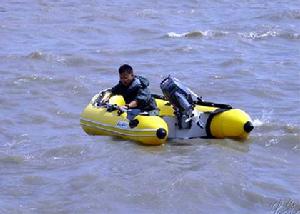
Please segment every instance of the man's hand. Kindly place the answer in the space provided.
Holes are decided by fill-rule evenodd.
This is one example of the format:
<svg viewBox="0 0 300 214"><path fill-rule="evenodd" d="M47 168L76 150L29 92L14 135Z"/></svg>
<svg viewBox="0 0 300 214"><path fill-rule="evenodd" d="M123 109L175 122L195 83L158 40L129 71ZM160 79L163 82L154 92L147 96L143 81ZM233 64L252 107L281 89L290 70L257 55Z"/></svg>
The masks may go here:
<svg viewBox="0 0 300 214"><path fill-rule="evenodd" d="M136 108L138 106L138 102L135 100L131 101L129 104L125 104L129 107L127 108Z"/></svg>
<svg viewBox="0 0 300 214"><path fill-rule="evenodd" d="M119 106L118 109L118 115L120 115L127 111L129 109L128 106L129 105L125 105L123 106Z"/></svg>
<svg viewBox="0 0 300 214"><path fill-rule="evenodd" d="M119 109L120 111L124 112L128 110L129 109L128 105L122 105L124 106L120 106Z"/></svg>

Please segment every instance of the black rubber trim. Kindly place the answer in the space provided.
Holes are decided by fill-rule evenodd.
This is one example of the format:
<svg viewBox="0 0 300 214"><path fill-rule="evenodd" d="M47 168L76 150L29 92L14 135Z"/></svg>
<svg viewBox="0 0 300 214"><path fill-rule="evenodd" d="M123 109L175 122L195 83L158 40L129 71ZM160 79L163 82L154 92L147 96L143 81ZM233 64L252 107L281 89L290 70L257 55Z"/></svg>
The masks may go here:
<svg viewBox="0 0 300 214"><path fill-rule="evenodd" d="M210 128L211 123L213 118L217 115L221 113L230 110L228 109L216 109L215 111L211 112L207 120L206 127L205 127L208 139L209 138L213 138L215 136L212 136Z"/></svg>
<svg viewBox="0 0 300 214"><path fill-rule="evenodd" d="M223 104L210 102L206 101L199 100L194 102L194 103L198 105L213 107L216 107L222 109L232 109L232 106L228 104Z"/></svg>
<svg viewBox="0 0 300 214"><path fill-rule="evenodd" d="M254 128L253 123L252 125L251 121L247 121L244 125L244 130L248 133L250 133Z"/></svg>
<svg viewBox="0 0 300 214"><path fill-rule="evenodd" d="M164 128L161 128L157 129L157 130L156 134L159 139L164 139L166 137L167 133L167 132Z"/></svg>
<svg viewBox="0 0 300 214"><path fill-rule="evenodd" d="M222 109L232 109L232 106L228 104L215 103L206 101L204 101L201 99L199 97L197 101L194 101L194 104L199 105L212 107L216 107ZM167 101L169 101L164 96L156 94L151 94L153 98L157 99L161 99Z"/></svg>

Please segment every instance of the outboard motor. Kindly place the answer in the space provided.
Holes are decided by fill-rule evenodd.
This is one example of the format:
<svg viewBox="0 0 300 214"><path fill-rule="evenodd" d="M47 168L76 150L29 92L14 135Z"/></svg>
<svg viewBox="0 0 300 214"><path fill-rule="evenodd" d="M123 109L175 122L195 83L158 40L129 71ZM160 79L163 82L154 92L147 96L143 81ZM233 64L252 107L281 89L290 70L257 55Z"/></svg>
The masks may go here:
<svg viewBox="0 0 300 214"><path fill-rule="evenodd" d="M176 117L177 117L179 129L190 129L192 125L192 121L191 119L193 116L193 112L194 106L192 96L192 91L180 83L180 81L175 78L169 76L163 80L160 85L160 87L163 93L166 98L174 108Z"/></svg>

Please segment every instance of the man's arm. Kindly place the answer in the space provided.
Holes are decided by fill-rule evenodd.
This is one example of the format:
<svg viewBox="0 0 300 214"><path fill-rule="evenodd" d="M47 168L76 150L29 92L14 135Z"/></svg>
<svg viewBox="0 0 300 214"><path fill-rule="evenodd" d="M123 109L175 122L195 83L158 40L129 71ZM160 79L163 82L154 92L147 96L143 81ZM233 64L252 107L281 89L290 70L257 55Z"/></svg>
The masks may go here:
<svg viewBox="0 0 300 214"><path fill-rule="evenodd" d="M148 88L140 88L138 91L135 101L137 101L137 103L141 106L147 105L146 104L150 101L148 100L152 97L151 96L150 92Z"/></svg>
<svg viewBox="0 0 300 214"><path fill-rule="evenodd" d="M145 105L149 99L149 94L147 90L148 89L145 89L139 88L138 91L136 98L132 101L124 106L122 106L128 109L129 108L136 108L136 107Z"/></svg>
<svg viewBox="0 0 300 214"><path fill-rule="evenodd" d="M114 86L110 89L106 89L106 92L102 98L101 103L104 104L102 103L107 103L109 101L110 97L114 95L119 94L120 88L119 84L118 84Z"/></svg>
<svg viewBox="0 0 300 214"><path fill-rule="evenodd" d="M136 108L138 105L138 101L134 100L132 101L128 104L124 105L128 108Z"/></svg>

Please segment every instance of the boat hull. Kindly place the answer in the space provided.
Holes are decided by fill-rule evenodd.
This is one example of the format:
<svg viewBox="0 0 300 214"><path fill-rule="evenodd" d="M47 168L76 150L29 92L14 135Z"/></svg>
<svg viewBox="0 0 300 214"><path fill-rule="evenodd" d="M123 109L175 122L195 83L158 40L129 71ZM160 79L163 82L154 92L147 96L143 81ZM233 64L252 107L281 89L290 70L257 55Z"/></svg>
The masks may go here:
<svg viewBox="0 0 300 214"><path fill-rule="evenodd" d="M176 116L174 114L174 110L167 100L161 99L155 99L160 112L158 116L151 116L139 115L134 118L139 123L132 127L127 117L127 113L126 112L119 114L117 110L110 111L104 106L98 106L94 103L98 96L96 94L92 100L82 112L80 122L83 129L87 134L94 135L106 135L122 137L122 138L139 142L145 145L160 145L166 142L167 139L183 139L203 137L208 138L231 138L243 140L247 139L253 127L251 129L251 119L247 113L239 109L224 109L212 106L199 105L195 105L193 113L193 118L191 118L191 128L187 129L182 129L178 127ZM124 105L124 99L120 96L114 96L109 99L109 104L119 106Z"/></svg>

